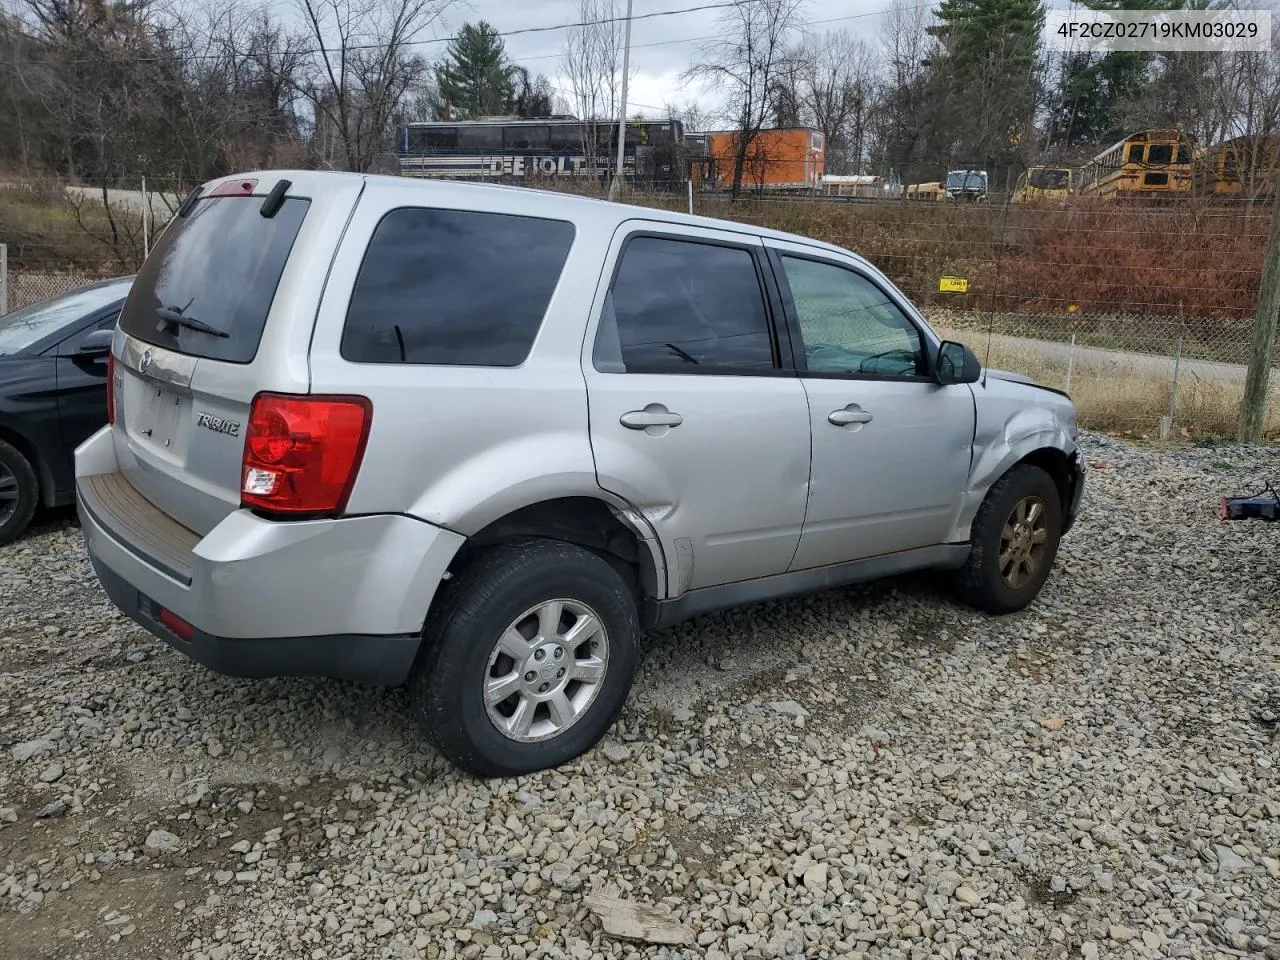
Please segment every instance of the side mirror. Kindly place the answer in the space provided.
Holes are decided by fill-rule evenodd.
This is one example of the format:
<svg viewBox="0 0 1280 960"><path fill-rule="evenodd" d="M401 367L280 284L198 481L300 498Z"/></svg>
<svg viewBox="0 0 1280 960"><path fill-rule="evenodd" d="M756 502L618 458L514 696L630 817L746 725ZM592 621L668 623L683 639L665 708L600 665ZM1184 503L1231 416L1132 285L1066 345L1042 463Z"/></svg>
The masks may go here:
<svg viewBox="0 0 1280 960"><path fill-rule="evenodd" d="M78 357L89 359L97 359L106 357L111 350L114 334L114 327L110 328L95 330L86 335L81 341L76 351Z"/></svg>
<svg viewBox="0 0 1280 960"><path fill-rule="evenodd" d="M941 385L946 385L977 382L981 376L981 363L971 349L960 343L946 340L939 347L934 362L934 379Z"/></svg>

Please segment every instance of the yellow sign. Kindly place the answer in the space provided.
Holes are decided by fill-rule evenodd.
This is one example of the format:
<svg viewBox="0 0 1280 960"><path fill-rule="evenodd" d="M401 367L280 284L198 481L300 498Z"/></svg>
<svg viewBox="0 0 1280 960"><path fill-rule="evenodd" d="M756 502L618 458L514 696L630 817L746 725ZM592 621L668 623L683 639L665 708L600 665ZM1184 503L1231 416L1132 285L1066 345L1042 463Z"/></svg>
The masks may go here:
<svg viewBox="0 0 1280 960"><path fill-rule="evenodd" d="M945 276L940 278L939 285L940 292L966 293L968 288L968 282L967 278L959 277L947 277Z"/></svg>

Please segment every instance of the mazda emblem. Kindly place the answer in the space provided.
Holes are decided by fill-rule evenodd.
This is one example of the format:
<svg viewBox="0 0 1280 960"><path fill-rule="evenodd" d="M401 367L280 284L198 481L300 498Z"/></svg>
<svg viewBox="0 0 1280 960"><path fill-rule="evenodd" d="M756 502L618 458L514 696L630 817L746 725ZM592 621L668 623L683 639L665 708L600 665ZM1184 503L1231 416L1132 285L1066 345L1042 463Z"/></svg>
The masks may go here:
<svg viewBox="0 0 1280 960"><path fill-rule="evenodd" d="M139 362L138 369L139 373L145 373L152 361L152 351L148 348L142 355Z"/></svg>

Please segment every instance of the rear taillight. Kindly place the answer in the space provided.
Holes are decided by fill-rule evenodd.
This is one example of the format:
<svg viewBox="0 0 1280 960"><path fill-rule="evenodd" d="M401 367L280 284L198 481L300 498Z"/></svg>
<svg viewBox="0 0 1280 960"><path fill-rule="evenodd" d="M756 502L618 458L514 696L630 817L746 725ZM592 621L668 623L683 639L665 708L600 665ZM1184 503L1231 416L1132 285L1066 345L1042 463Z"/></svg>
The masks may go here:
<svg viewBox="0 0 1280 960"><path fill-rule="evenodd" d="M355 396L302 396L262 393L253 400L245 440L242 469L242 506L276 514L338 514L344 510L360 466L372 418L372 405L367 398Z"/></svg>
<svg viewBox="0 0 1280 960"><path fill-rule="evenodd" d="M106 386L107 394L106 401L107 423L113 425L115 421L115 355L109 352L107 363L107 373Z"/></svg>

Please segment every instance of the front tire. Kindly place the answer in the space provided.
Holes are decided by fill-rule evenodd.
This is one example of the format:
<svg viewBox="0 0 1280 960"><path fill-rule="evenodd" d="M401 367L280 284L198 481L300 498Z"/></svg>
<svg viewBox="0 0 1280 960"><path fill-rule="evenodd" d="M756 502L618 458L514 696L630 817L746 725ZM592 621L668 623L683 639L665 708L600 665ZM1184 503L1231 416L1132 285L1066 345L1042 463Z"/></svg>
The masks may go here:
<svg viewBox="0 0 1280 960"><path fill-rule="evenodd" d="M32 466L21 452L6 442L0 440L0 546L6 545L17 539L29 524L34 514L39 496L38 482Z"/></svg>
<svg viewBox="0 0 1280 960"><path fill-rule="evenodd" d="M1035 599L1049 575L1055 562L1062 531L1062 506L1058 486L1043 469L1030 464L1021 464L1014 467L992 486L977 513L972 529L971 554L959 574L958 586L961 597L976 608L992 614L1006 614L1023 609Z"/></svg>
<svg viewBox="0 0 1280 960"><path fill-rule="evenodd" d="M578 756L599 742L624 705L637 667L640 631L634 596L621 576L607 561L583 548L562 542L540 540L486 549L442 587L429 613L421 651L409 679L409 696L421 725L443 755L459 768L481 777L512 776L555 767Z"/></svg>

